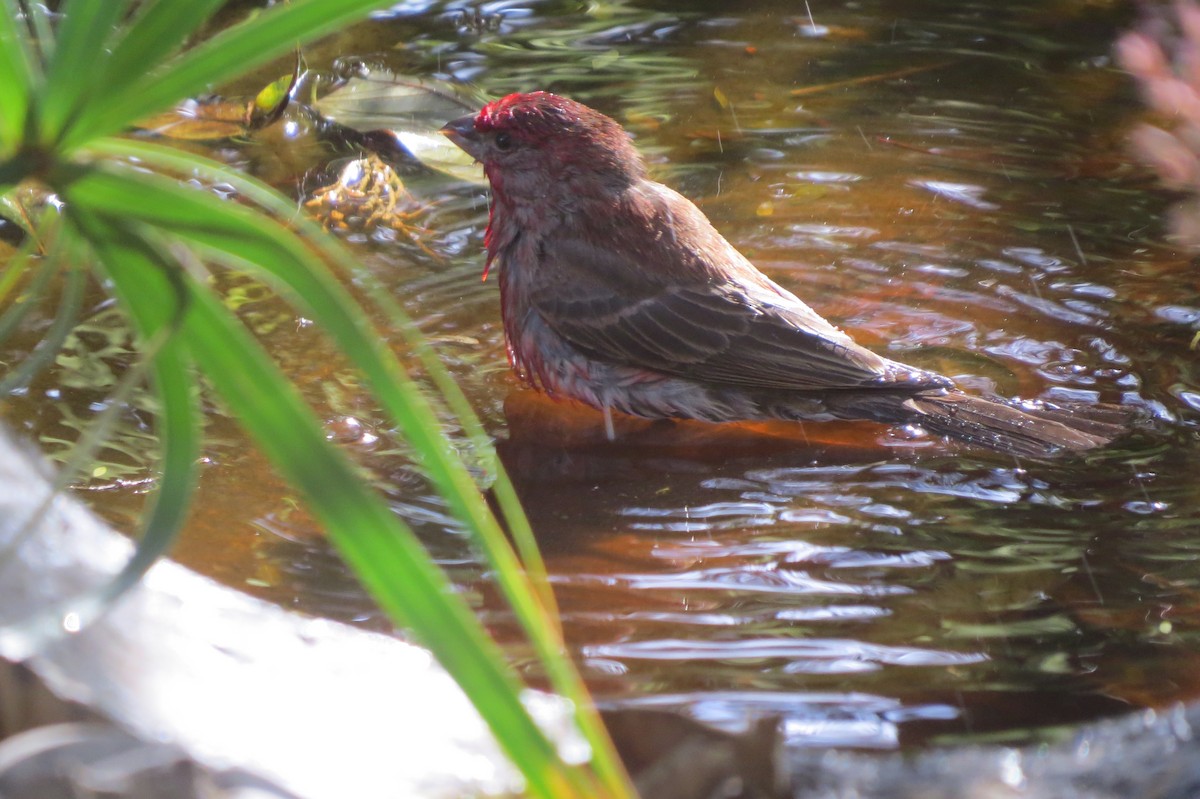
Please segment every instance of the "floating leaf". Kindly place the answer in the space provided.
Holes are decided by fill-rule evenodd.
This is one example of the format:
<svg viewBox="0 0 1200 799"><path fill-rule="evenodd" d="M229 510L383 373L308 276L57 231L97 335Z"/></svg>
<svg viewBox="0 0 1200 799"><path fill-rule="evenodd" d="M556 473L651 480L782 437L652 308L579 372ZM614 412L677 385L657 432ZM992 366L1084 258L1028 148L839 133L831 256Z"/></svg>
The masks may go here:
<svg viewBox="0 0 1200 799"><path fill-rule="evenodd" d="M470 157L439 134L430 134L414 132L393 131L394 135L415 158L430 168L446 173L460 180L482 184L484 180L482 171Z"/></svg>
<svg viewBox="0 0 1200 799"><path fill-rule="evenodd" d="M363 130L383 128L435 132L448 120L476 110L482 104L478 98L463 98L453 85L404 77L380 70L352 78L313 104L314 109L327 118L352 128Z"/></svg>
<svg viewBox="0 0 1200 799"><path fill-rule="evenodd" d="M205 103L189 100L172 110L138 122L137 127L148 132L171 139L197 141L208 141L234 137L245 134L249 129L249 117L252 106L242 103L219 101Z"/></svg>
<svg viewBox="0 0 1200 799"><path fill-rule="evenodd" d="M386 130L405 151L426 166L466 181L482 183L482 175L472 159L437 132L447 121L478 109L480 101L463 99L452 86L399 77L379 70L364 77L355 77L314 103L313 107L323 117L349 129L363 133Z"/></svg>

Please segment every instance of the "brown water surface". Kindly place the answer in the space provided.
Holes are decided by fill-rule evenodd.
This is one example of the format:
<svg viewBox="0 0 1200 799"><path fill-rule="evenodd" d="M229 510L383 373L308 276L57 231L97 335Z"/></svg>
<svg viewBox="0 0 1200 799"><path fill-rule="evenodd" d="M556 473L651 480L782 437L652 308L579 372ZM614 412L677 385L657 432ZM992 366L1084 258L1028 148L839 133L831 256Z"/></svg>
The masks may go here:
<svg viewBox="0 0 1200 799"><path fill-rule="evenodd" d="M405 179L429 211L420 219L432 257L402 235L349 237L365 269L387 284L435 341L498 441L545 549L574 652L599 697L610 704L675 708L731 729L764 712L782 715L791 744L888 748L937 740L1030 740L1052 727L1200 694L1200 508L1197 353L1188 347L1200 323L1200 287L1189 258L1162 243L1167 197L1126 160L1120 138L1138 109L1132 89L1108 62L1111 38L1124 19L1108 2L810 1L816 30L800 3L528 2L486 3L493 25L472 26L467 3L408 3L307 53L315 70L349 55L405 73L473 83L492 96L540 87L575 96L627 124L657 176L695 199L729 238L769 274L865 343L894 358L942 370L978 392L1128 404L1146 417L1137 434L1090 458L1029 464L903 430L864 424L738 427L629 422L607 443L599 415L521 391L506 367L494 280L481 284L484 191L437 177ZM213 407L197 511L175 556L194 568L286 606L378 629L388 628L308 517L220 409ZM244 317L378 481L493 628L509 639L512 624L460 532L317 330L248 278L222 277ZM128 355L128 335L114 311L95 306L58 371L6 402L7 420L58 452L95 411ZM151 481L150 407L128 416L102 467L80 490L108 517L128 525ZM313 189L316 148L298 116L246 144L225 143L213 151L299 196Z"/></svg>

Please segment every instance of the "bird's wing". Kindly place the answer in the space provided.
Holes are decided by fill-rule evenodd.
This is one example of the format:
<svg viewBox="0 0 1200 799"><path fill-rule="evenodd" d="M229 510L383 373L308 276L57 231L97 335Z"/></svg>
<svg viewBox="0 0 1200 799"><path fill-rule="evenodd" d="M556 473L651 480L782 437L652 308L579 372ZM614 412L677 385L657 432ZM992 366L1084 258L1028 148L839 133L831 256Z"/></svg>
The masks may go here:
<svg viewBox="0 0 1200 799"><path fill-rule="evenodd" d="M541 248L539 265L543 278L528 299L551 329L593 358L678 376L748 388L797 390L942 385L945 379L892 362L862 348L795 297L761 275L717 234L702 247L689 247L688 237L645 236L634 227L606 238L604 248L570 235L550 236ZM697 265L667 273L654 259L698 259L715 249L722 258L738 258L743 280Z"/></svg>

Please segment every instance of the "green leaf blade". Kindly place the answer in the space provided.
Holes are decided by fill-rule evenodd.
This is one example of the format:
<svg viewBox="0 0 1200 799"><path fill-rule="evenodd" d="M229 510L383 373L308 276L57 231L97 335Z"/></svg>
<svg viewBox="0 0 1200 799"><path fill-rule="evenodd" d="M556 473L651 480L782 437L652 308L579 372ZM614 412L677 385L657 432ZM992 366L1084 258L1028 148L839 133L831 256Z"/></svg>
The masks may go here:
<svg viewBox="0 0 1200 799"><path fill-rule="evenodd" d="M33 56L26 39L26 31L19 21L19 12L14 0L0 0L0 157L11 155L18 147L25 128L34 82L34 65Z"/></svg>
<svg viewBox="0 0 1200 799"><path fill-rule="evenodd" d="M367 375L377 397L417 451L423 454L422 464L455 515L471 532L493 570L493 574L544 665L554 690L574 701L583 731L592 746L595 766L612 796L632 795L627 776L592 706L584 685L565 652L553 597L544 597L532 585L466 469L439 433L439 418L375 332L352 313L352 301L306 248L277 241L267 249L248 248L249 211L194 190L172 202L169 195L178 188L146 175L122 172L107 179L105 202L130 217L147 219L236 259L243 268L255 269L300 302L306 315L316 320ZM103 150L192 175L206 175L215 182L217 177L203 159L158 145L114 140L103 144ZM522 553L533 568L543 567L512 487L496 460L494 490L507 503L514 534L525 534ZM248 178L222 173L221 179L283 218L294 218L294 204ZM393 301L384 305L400 324L410 345L433 375L444 374L436 383L453 382L430 348L421 344L419 332ZM302 219L292 221L303 231L313 233L306 243L349 273L353 271L352 255L312 224ZM463 428L480 428L464 398L448 400L458 408ZM214 213L227 209L234 215L248 215L241 223L215 220Z"/></svg>
<svg viewBox="0 0 1200 799"><path fill-rule="evenodd" d="M507 753L527 777L531 792L542 798L596 796L587 771L564 764L518 699L522 688L504 662L503 656L412 534L377 495L361 481L347 456L326 440L319 422L257 343L206 288L188 279L189 308L183 330L191 355L281 474L303 494L332 540L382 607L401 625L413 631L471 697ZM123 296L164 297L166 275L179 267L166 262L129 227L129 218L122 214L108 224L117 234L94 233L91 239ZM106 194L95 187L115 188L100 177L94 184L84 177L67 200L75 215L114 213L108 203L95 203ZM241 243L254 249L253 235L245 234Z"/></svg>
<svg viewBox="0 0 1200 799"><path fill-rule="evenodd" d="M155 69L178 49L218 9L225 4L225 0L189 0L182 2L175 0L158 0L143 6L136 17L119 34L119 41L115 42L99 82L110 95L117 93Z"/></svg>
<svg viewBox="0 0 1200 799"><path fill-rule="evenodd" d="M67 147L78 146L93 138L118 132L140 119L168 107L182 98L196 95L267 62L300 44L330 33L386 4L383 0L295 0L291 4L277 6L198 45L161 69L146 75L117 96L89 105L65 141Z"/></svg>
<svg viewBox="0 0 1200 799"><path fill-rule="evenodd" d="M81 111L81 105L104 105L109 98L96 80L97 75L104 73L101 64L108 59L105 47L117 24L127 12L130 4L128 0L68 0L63 6L51 56L46 68L46 83L39 99L37 125L41 145L51 147L59 139L70 120Z"/></svg>

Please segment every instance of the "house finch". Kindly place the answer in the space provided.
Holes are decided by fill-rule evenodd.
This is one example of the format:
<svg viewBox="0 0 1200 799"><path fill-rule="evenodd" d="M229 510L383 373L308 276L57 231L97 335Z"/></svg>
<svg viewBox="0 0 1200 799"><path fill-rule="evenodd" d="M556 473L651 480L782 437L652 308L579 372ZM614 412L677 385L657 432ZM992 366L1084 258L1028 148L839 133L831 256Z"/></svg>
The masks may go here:
<svg viewBox="0 0 1200 799"><path fill-rule="evenodd" d="M604 411L611 438L611 410L648 418L681 418L711 421L860 419L909 424L1013 454L1038 457L1093 448L1115 437L1121 426L1105 421L1077 418L1068 410L1041 403L1010 404L964 394L949 378L887 359L861 346L761 272L722 237L692 201L650 178L630 136L614 120L577 102L546 92L509 95L442 127L442 133L482 164L492 190L484 279L492 265L500 266L501 309L510 362L525 381L553 396L571 397Z"/></svg>

